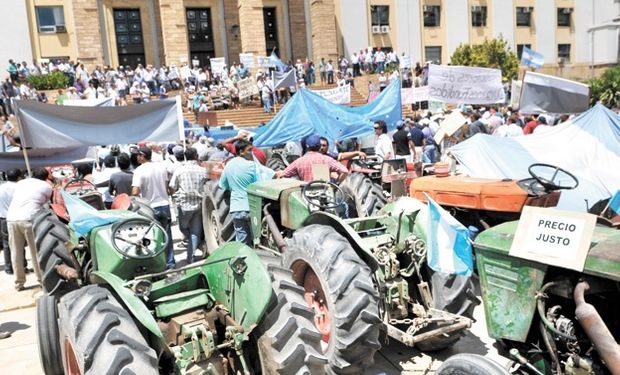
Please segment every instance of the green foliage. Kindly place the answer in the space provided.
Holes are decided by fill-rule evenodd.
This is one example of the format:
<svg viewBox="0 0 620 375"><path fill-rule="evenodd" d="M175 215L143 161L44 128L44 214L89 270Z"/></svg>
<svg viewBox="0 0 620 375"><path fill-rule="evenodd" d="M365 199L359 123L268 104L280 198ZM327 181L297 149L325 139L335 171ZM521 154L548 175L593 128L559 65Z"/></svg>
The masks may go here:
<svg viewBox="0 0 620 375"><path fill-rule="evenodd" d="M36 90L52 90L61 88L65 88L68 84L69 80L67 76L61 72L52 72L54 73L43 75L30 75L28 78L28 82L32 84Z"/></svg>
<svg viewBox="0 0 620 375"><path fill-rule="evenodd" d="M487 40L482 44L476 45L462 44L455 50L451 57L451 65L457 65L501 69L502 73L502 78L509 81L517 78L519 69L519 62L517 56L508 45L507 41L500 36L498 39Z"/></svg>
<svg viewBox="0 0 620 375"><path fill-rule="evenodd" d="M591 91L590 100L591 106L601 101L601 103L609 108L620 106L620 66L616 66L608 69L604 72L600 78L594 79L588 81Z"/></svg>

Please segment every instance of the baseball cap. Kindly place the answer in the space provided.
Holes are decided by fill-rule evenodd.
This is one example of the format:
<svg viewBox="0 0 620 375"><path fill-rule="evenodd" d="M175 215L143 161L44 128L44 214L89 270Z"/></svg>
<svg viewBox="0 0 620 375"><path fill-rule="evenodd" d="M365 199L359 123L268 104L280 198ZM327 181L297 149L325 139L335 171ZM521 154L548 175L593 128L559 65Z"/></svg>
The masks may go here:
<svg viewBox="0 0 620 375"><path fill-rule="evenodd" d="M146 158L146 159L150 160L152 155L152 152L150 148L146 147L140 147L138 150L138 154L144 155Z"/></svg>
<svg viewBox="0 0 620 375"><path fill-rule="evenodd" d="M405 122L401 120L399 120L398 122L397 120L396 126L398 129L402 128L405 124Z"/></svg>
<svg viewBox="0 0 620 375"><path fill-rule="evenodd" d="M309 147L315 147L320 146L320 137L317 135L310 135L306 140L306 146Z"/></svg>

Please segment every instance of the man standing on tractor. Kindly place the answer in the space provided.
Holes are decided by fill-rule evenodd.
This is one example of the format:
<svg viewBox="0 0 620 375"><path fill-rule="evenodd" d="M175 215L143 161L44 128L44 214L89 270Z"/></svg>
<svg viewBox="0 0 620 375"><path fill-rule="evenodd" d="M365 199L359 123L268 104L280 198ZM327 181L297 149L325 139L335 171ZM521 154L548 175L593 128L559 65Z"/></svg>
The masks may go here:
<svg viewBox="0 0 620 375"><path fill-rule="evenodd" d="M235 148L237 156L228 162L224 168L219 181L219 187L230 192L230 213L232 217L235 234L235 240L251 246L253 237L251 231L251 225L247 189L250 184L258 181L257 169L253 159L253 145L244 138L235 142Z"/></svg>
<svg viewBox="0 0 620 375"><path fill-rule="evenodd" d="M303 156L297 159L293 162L283 171L281 171L276 174L278 178L298 176L302 180L307 182L314 181L313 166L316 165L327 165L329 169L330 175L335 172L336 176L336 182L341 183L346 177L348 172L345 166L337 161L333 158L320 152L321 142L320 136L316 135L312 135L307 138L305 142L308 152Z"/></svg>
<svg viewBox="0 0 620 375"><path fill-rule="evenodd" d="M170 205L168 195L168 172L165 164L151 162L152 150L147 147L138 148L137 159L140 165L133 171L132 188L132 196L141 196L149 201L150 205L154 211L156 220L165 228L169 239L166 250L167 258L167 267L172 270L176 265L175 261L172 241Z"/></svg>
<svg viewBox="0 0 620 375"><path fill-rule="evenodd" d="M374 126L375 134L379 137L375 146L375 155L379 156L384 160L392 159L393 155L393 150L392 141L387 133L388 131L387 124L382 120L374 122Z"/></svg>

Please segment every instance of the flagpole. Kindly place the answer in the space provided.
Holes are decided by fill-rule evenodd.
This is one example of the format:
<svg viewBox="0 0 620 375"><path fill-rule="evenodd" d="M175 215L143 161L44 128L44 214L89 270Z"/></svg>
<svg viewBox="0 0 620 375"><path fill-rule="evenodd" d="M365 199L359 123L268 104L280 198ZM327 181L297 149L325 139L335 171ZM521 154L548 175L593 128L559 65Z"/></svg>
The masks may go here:
<svg viewBox="0 0 620 375"><path fill-rule="evenodd" d="M30 168L29 158L27 152L26 147L24 143L25 139L20 119L19 113L17 109L17 104L14 100L12 104L12 105L15 116L17 122L17 126L19 130L20 134L20 147L22 150L27 170L28 176L32 178L31 166Z"/></svg>
<svg viewBox="0 0 620 375"><path fill-rule="evenodd" d="M272 84L273 90L274 104L273 102L274 115L277 114L277 106L276 108L277 98L275 86L275 70L272 70L271 75L272 73ZM272 52L273 54L273 51Z"/></svg>

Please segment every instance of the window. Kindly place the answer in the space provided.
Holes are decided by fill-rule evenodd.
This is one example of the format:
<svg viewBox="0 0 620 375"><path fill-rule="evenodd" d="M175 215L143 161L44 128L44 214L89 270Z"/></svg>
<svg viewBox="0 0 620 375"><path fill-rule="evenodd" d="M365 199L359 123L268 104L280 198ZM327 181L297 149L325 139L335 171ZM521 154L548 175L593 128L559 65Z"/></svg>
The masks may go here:
<svg viewBox="0 0 620 375"><path fill-rule="evenodd" d="M570 62L571 44L558 44L558 58L559 62L565 63L566 62Z"/></svg>
<svg viewBox="0 0 620 375"><path fill-rule="evenodd" d="M34 8L36 11L37 23L39 32L66 32L65 26L63 6L38 6Z"/></svg>
<svg viewBox="0 0 620 375"><path fill-rule="evenodd" d="M525 27L530 27L531 25L531 14L533 10L533 8L529 7L517 7L516 10L516 26Z"/></svg>
<svg viewBox="0 0 620 375"><path fill-rule="evenodd" d="M517 47L517 55L519 60L521 60L522 55L524 48L532 49L531 48L531 44L518 44Z"/></svg>
<svg viewBox="0 0 620 375"><path fill-rule="evenodd" d="M486 27L487 23L487 7L485 6L472 6L472 26L475 27Z"/></svg>
<svg viewBox="0 0 620 375"><path fill-rule="evenodd" d="M425 47L425 61L432 61L432 62L437 64L441 64L441 46L429 46Z"/></svg>
<svg viewBox="0 0 620 375"><path fill-rule="evenodd" d="M423 10L424 20L424 27L440 27L440 6L424 6Z"/></svg>
<svg viewBox="0 0 620 375"><path fill-rule="evenodd" d="M375 6L371 6L371 16L372 26L389 26L389 6L381 6L377 5Z"/></svg>
<svg viewBox="0 0 620 375"><path fill-rule="evenodd" d="M557 26L560 27L570 27L571 25L571 16L573 9L574 8L558 8L557 13Z"/></svg>

